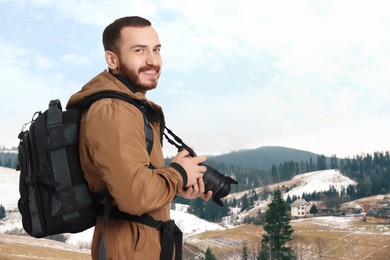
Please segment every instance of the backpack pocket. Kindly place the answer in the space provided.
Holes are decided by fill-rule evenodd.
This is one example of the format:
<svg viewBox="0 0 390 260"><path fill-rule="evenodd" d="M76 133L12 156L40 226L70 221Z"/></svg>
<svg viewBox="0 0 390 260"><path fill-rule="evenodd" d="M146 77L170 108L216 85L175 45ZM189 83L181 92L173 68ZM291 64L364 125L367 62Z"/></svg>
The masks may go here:
<svg viewBox="0 0 390 260"><path fill-rule="evenodd" d="M55 184L45 172L42 168L42 160L38 160L41 156L36 146L37 141L39 144L43 138L47 143L45 135L35 136L36 129L42 127L42 124L44 115L39 113L39 116L32 122L28 131L22 131L19 135L20 142L18 149L18 167L20 171L19 186L20 199L18 201L18 209L21 214L23 227L26 232L31 236L38 238L47 236L48 226L50 223L50 215L51 195L55 187Z"/></svg>
<svg viewBox="0 0 390 260"><path fill-rule="evenodd" d="M32 235L32 226L30 213L29 208L28 188L27 183L28 170L30 164L29 160L28 147L25 146L28 145L28 131L22 131L19 135L20 142L18 148L18 169L20 170L19 183L19 188L20 198L18 201L18 208L22 216L22 223L23 227L28 234Z"/></svg>
<svg viewBox="0 0 390 260"><path fill-rule="evenodd" d="M24 131L19 134L20 141L18 149L19 171L20 169L19 184L20 199L18 201L18 209L22 216L22 224L25 231L30 235L36 237L43 237L45 228L43 224L44 220L40 212L42 208L41 201L42 194L40 194L39 188L39 184L37 183L38 177L35 173L35 165L32 160L31 147L32 143L31 143L29 131Z"/></svg>

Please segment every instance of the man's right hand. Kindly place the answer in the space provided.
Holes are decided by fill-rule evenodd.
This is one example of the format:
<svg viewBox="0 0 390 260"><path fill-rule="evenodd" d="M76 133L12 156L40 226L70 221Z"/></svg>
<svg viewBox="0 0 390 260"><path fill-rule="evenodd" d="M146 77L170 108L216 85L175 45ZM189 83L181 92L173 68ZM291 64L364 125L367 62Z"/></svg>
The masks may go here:
<svg viewBox="0 0 390 260"><path fill-rule="evenodd" d="M212 196L212 192L210 189L206 194L205 190L205 186L204 183L203 178L198 178L198 183L194 185L187 187L181 190L177 195L186 199L194 199L198 197L202 198L203 200L208 201Z"/></svg>
<svg viewBox="0 0 390 260"><path fill-rule="evenodd" d="M172 161L170 162L179 164L183 167L187 174L187 183L186 187L188 187L197 184L197 182L198 178L202 178L204 173L207 171L207 167L203 165L198 165L200 164L207 160L206 156L204 155L193 157L189 156L189 152L185 149L181 151L172 159Z"/></svg>

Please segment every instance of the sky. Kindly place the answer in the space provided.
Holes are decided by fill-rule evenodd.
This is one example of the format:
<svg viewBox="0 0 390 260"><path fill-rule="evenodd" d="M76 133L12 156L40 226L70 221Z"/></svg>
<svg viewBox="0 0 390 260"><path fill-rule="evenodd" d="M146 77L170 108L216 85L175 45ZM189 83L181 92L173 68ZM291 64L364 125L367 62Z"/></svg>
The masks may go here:
<svg viewBox="0 0 390 260"><path fill-rule="evenodd" d="M356 155L390 150L390 72L390 2L386 0L368 1L357 0L265 1L260 0L200 1L147 0L137 1L115 0L111 1L77 0L60 1L40 0L0 0L0 146L10 147L18 144L17 136L24 124L30 121L35 111L45 111L50 99L60 99L64 108L69 97L92 78L106 68L101 40L102 30L118 17L138 15L149 19L158 33L162 46L163 70L156 90L148 92L147 98L163 107L167 125L199 154L215 155L243 149L251 149L264 146L284 146L331 156L347 157ZM172 155L176 152L168 143L164 143L164 155Z"/></svg>

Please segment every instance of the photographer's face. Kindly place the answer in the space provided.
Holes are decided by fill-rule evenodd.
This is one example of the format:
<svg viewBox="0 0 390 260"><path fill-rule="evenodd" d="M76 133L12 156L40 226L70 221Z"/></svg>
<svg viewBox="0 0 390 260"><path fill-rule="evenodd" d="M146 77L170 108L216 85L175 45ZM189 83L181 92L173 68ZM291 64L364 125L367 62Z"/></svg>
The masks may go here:
<svg viewBox="0 0 390 260"><path fill-rule="evenodd" d="M126 27L121 30L121 37L119 47L119 53L116 54L111 52L106 53L106 59L110 69L115 73L117 73L123 76L135 87L141 92L145 94L149 90L156 88L160 74L162 65L162 60L160 54L160 49L161 47L157 33L151 26L140 28Z"/></svg>

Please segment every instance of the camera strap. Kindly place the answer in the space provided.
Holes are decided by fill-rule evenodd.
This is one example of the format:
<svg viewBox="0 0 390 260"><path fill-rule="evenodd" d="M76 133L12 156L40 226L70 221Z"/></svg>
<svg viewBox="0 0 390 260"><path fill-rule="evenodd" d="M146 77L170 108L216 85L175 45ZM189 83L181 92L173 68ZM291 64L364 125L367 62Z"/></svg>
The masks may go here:
<svg viewBox="0 0 390 260"><path fill-rule="evenodd" d="M164 136L168 142L169 143L173 145L177 148L178 148L178 151L180 151L184 149L188 151L192 157L196 157L196 153L187 145L182 141L182 139L175 134L168 128L165 125L164 127L167 131L170 136L171 134L171 137L166 134L164 130Z"/></svg>

